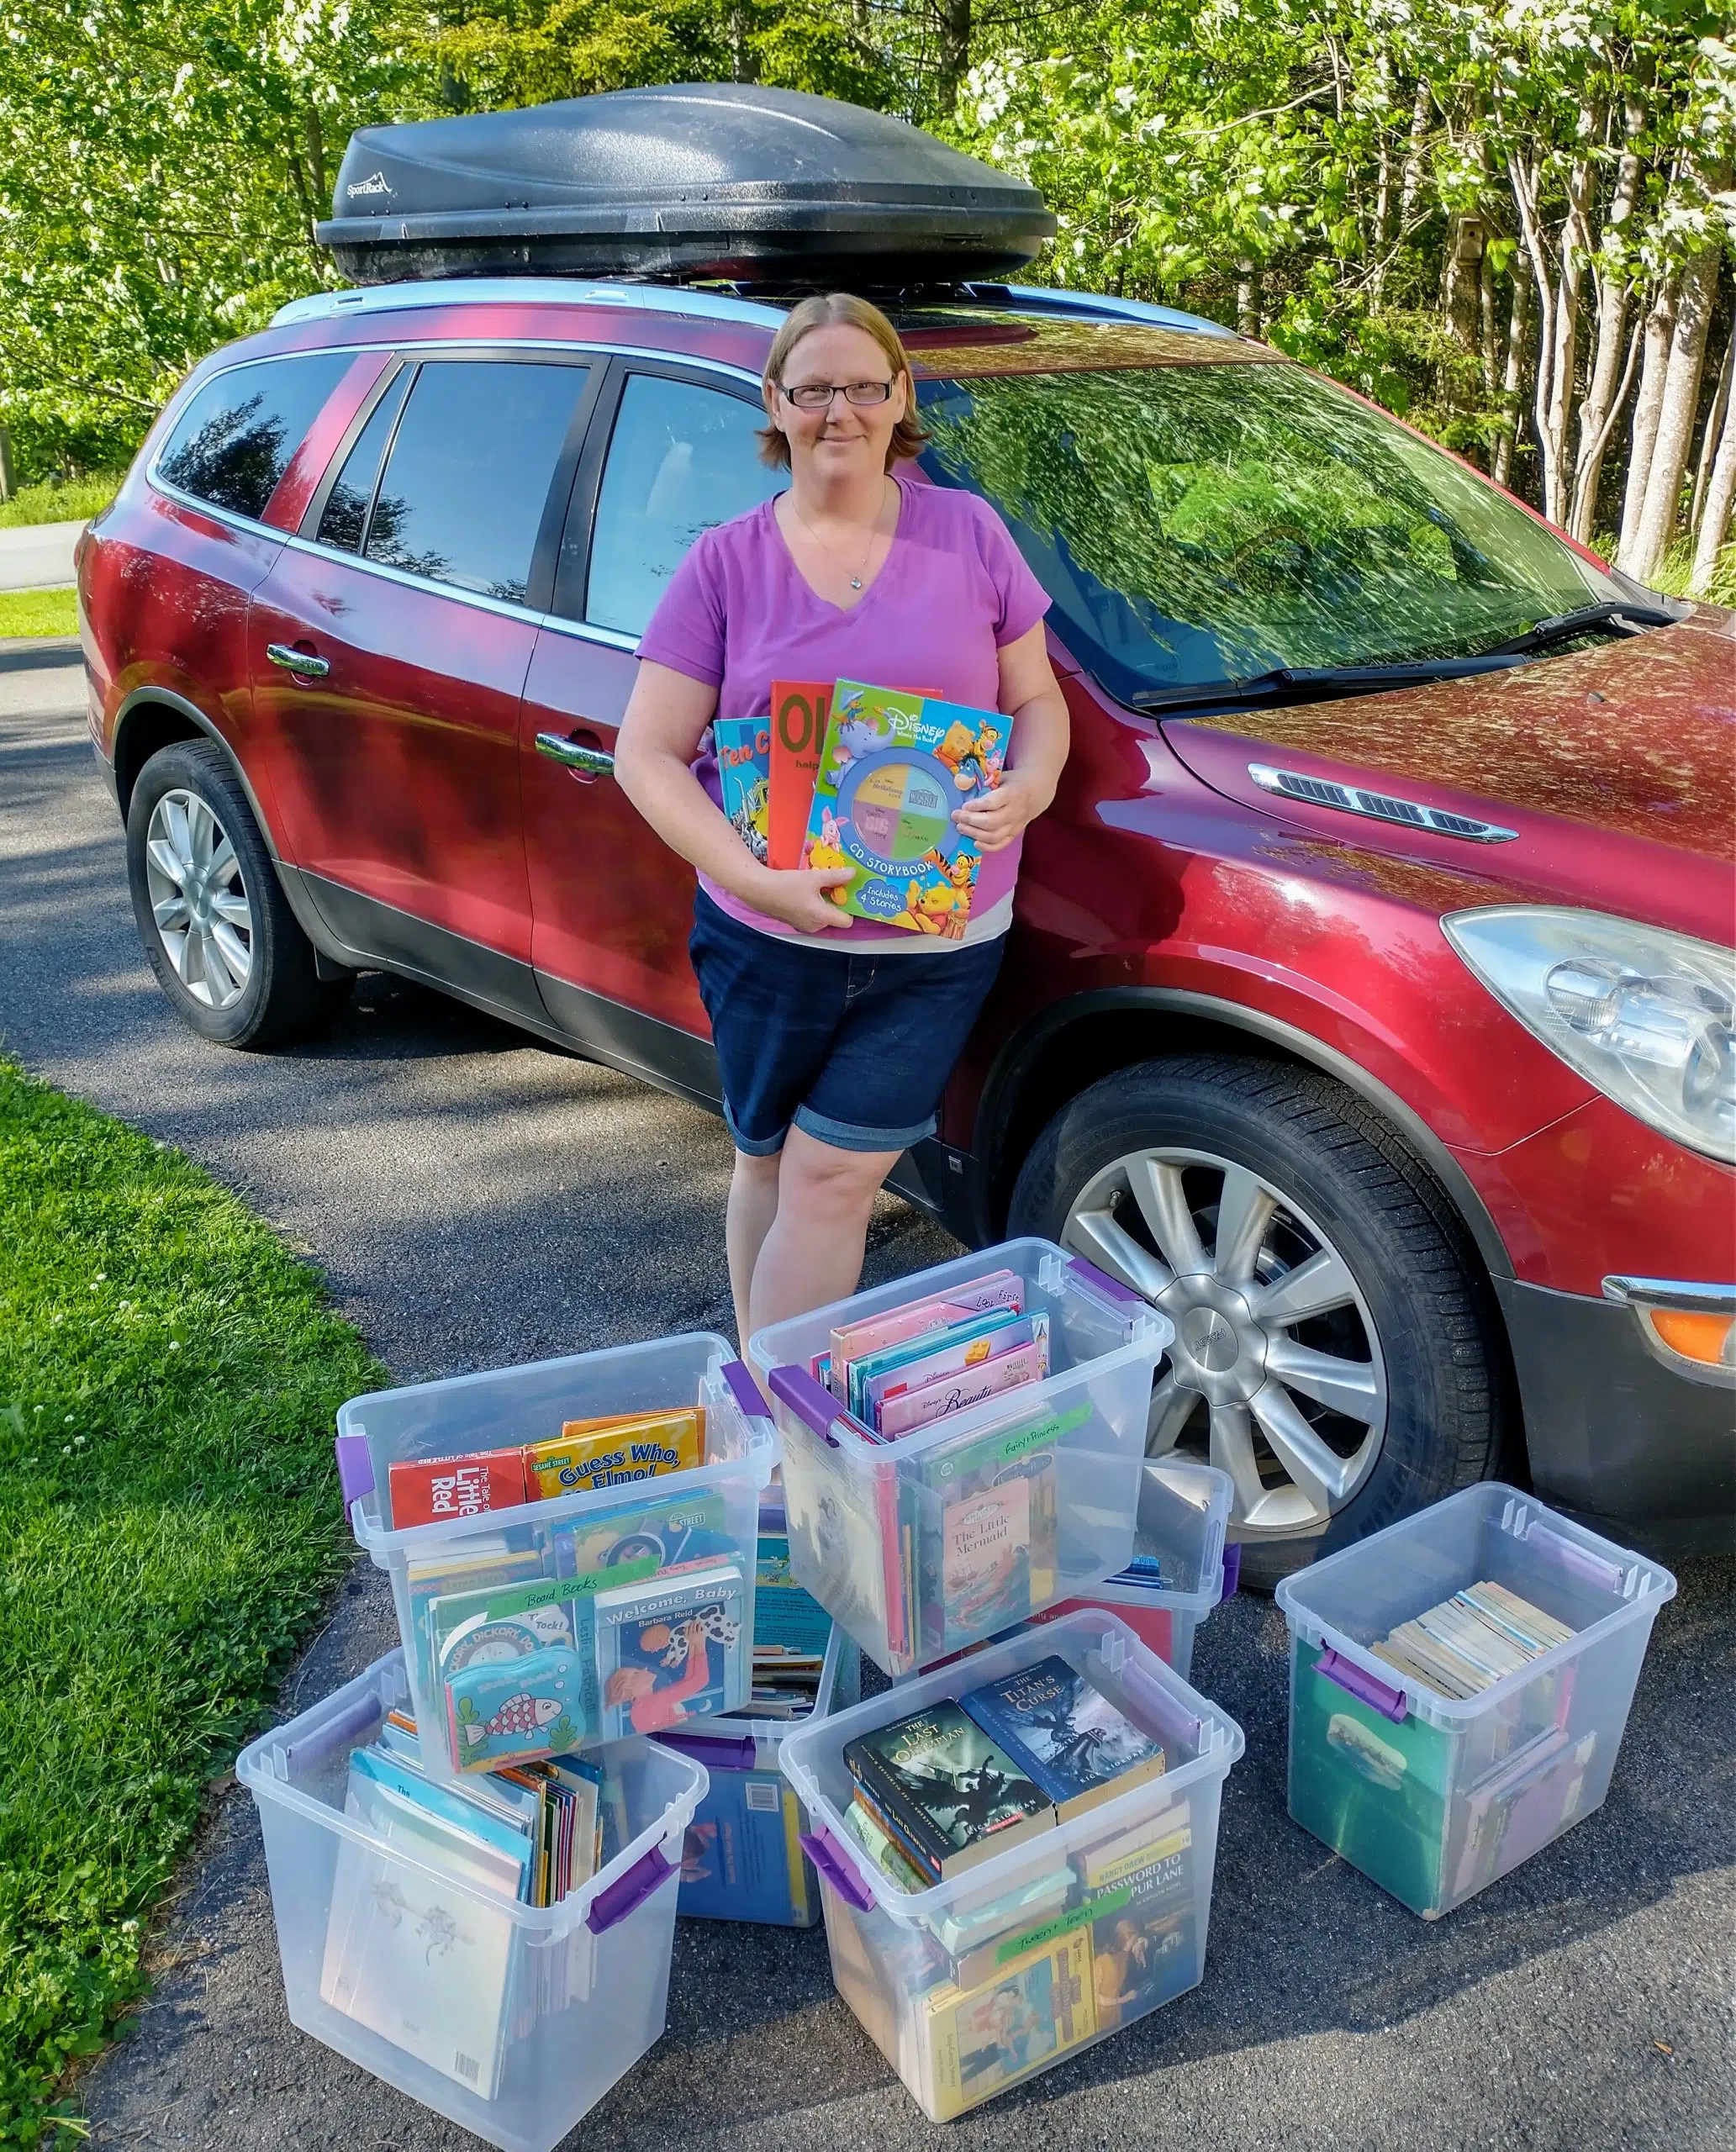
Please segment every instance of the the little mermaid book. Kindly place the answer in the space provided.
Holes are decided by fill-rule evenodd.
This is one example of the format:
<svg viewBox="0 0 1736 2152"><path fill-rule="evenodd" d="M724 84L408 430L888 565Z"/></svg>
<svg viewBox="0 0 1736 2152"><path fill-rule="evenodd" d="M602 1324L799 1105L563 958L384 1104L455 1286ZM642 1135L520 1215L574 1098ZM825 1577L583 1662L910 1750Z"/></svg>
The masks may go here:
<svg viewBox="0 0 1736 2152"><path fill-rule="evenodd" d="M854 916L947 939L962 939L968 922L980 864L979 850L952 820L955 810L999 785L1012 720L1000 714L842 679L836 683L810 815L804 864L810 868L849 868L853 878L831 892L833 900Z"/></svg>

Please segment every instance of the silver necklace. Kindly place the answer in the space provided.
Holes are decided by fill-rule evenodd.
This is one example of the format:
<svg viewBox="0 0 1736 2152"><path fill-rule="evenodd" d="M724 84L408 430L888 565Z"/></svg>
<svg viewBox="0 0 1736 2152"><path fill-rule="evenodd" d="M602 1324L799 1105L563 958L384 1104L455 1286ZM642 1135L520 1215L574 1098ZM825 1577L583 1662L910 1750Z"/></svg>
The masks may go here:
<svg viewBox="0 0 1736 2152"><path fill-rule="evenodd" d="M863 577L878 535L878 509L874 526L871 527L868 546L865 549L858 572L849 578L849 588L853 592L860 592L863 587ZM819 535L795 504L793 492L790 496L792 512L813 540L836 562L839 562L837 554Z"/></svg>

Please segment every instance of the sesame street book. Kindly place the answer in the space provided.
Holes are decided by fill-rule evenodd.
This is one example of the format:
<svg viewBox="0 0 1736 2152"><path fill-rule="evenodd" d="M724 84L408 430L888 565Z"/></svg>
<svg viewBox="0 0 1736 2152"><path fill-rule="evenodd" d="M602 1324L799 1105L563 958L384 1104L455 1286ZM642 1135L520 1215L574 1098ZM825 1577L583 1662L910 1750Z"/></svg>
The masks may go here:
<svg viewBox="0 0 1736 2152"><path fill-rule="evenodd" d="M810 868L848 868L853 878L831 893L842 909L856 917L948 940L963 938L981 862L979 849L952 819L955 810L1000 784L1012 720L1004 715L841 679L835 688L808 826L804 864Z"/></svg>

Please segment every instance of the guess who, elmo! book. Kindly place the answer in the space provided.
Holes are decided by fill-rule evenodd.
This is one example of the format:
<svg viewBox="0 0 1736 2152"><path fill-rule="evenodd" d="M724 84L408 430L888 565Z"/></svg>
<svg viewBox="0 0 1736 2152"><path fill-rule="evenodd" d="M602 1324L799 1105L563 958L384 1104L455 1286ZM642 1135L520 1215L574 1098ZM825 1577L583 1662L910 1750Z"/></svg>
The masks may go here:
<svg viewBox="0 0 1736 2152"><path fill-rule="evenodd" d="M954 811L1000 783L1012 721L1001 714L840 679L836 687L815 788L802 864L810 868L848 868L852 879L829 893L841 908L857 917L946 939L962 939L968 926L981 854L952 820Z"/></svg>

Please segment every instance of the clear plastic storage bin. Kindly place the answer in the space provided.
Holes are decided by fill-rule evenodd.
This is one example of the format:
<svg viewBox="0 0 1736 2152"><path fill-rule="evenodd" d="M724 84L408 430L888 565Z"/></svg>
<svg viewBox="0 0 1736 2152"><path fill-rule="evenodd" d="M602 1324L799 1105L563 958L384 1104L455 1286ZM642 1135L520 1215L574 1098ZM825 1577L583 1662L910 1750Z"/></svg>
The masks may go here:
<svg viewBox="0 0 1736 2152"><path fill-rule="evenodd" d="M343 1405L337 1417L339 1470L356 1540L391 1580L425 1770L441 1779L529 1757L582 1751L613 1738L666 1731L736 1708L749 1696L758 1503L776 1464L777 1436L752 1378L720 1336L696 1333L361 1395ZM620 1485L394 1530L388 1494L390 1465L400 1460L439 1458L557 1438L563 1421L699 1403L706 1408L704 1464ZM439 1660L431 1607L444 1596L447 1610L485 1606L489 1634ZM537 1722L528 1734L514 1728L528 1716Z"/></svg>
<svg viewBox="0 0 1736 2152"><path fill-rule="evenodd" d="M1133 1565L1082 1596L1036 1617L1044 1622L1083 1606L1108 1608L1118 1615L1151 1650L1185 1680L1190 1672L1195 1632L1200 1624L1233 1586L1227 1584L1223 1534L1233 1498L1233 1485L1227 1473L1187 1459L1171 1457L1146 1461L1141 1479Z"/></svg>
<svg viewBox="0 0 1736 2152"><path fill-rule="evenodd" d="M602 1752L606 1799L615 1808L620 1849L597 1875L553 1907L534 1909L414 1857L343 1812L351 1752L375 1737L385 1714L409 1700L404 1654L393 1654L309 1711L250 1745L235 1765L260 1811L289 2018L300 2028L430 2108L506 2152L549 2152L663 2032L682 1839L707 1784L703 1767L646 1741L629 1741Z"/></svg>
<svg viewBox="0 0 1736 2152"><path fill-rule="evenodd" d="M688 1831L678 1910L682 1917L809 1928L821 1919L817 1880L800 1842L810 1822L778 1764L782 1744L790 1733L856 1701L860 1690L859 1648L833 1624L814 1712L801 1721L786 1722L742 1716L708 1722L704 1731L668 1733L662 1741L706 1767L710 1784Z"/></svg>
<svg viewBox="0 0 1736 2152"><path fill-rule="evenodd" d="M1084 1611L1032 1630L787 1737L781 1764L814 1820L808 1845L819 1874L836 1987L931 2120L942 2121L1078 2053L1196 1986L1203 1974L1222 1783L1244 1747L1242 1730L1167 1668L1115 1616ZM1053 1655L1061 1656L1168 1750L1167 1771L931 1889L905 1893L883 1874L842 1820L853 1799L844 1746L872 1728Z"/></svg>
<svg viewBox="0 0 1736 2152"><path fill-rule="evenodd" d="M761 1331L748 1348L771 1393L784 1444L784 1478L794 1574L889 1675L898 1678L992 1636L1125 1568L1133 1555L1135 1517L1153 1369L1174 1336L1171 1324L1140 1297L1052 1243L1030 1237L991 1247ZM1007 1269L1022 1278L1026 1311L1048 1313L1051 1374L888 1443L874 1440L810 1372L836 1327Z"/></svg>
<svg viewBox="0 0 1736 2152"><path fill-rule="evenodd" d="M1656 1613L1677 1589L1670 1574L1496 1482L1468 1488L1280 1583L1276 1596L1291 1632L1289 1801L1290 1816L1414 1912L1435 1918L1496 1881L1603 1802ZM1368 1649L1401 1624L1482 1581L1506 1587L1575 1633L1470 1699L1451 1700L1406 1677Z"/></svg>

